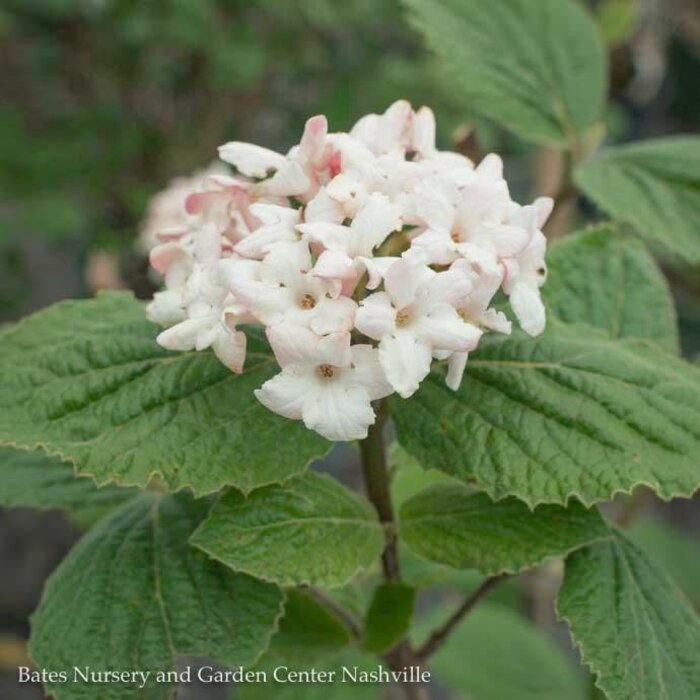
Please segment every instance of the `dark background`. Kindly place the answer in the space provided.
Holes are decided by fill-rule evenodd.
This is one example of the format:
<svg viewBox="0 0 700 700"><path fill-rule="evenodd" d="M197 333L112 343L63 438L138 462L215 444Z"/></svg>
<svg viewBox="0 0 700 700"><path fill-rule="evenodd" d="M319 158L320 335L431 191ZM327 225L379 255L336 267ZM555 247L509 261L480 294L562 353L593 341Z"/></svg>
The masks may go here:
<svg viewBox="0 0 700 700"><path fill-rule="evenodd" d="M71 0L4 0L0 8L0 317L3 324L62 298L88 296L99 288L124 287L146 297L153 291L145 259L135 244L149 198L175 177L206 166L215 159L217 145L236 138L284 151L298 139L306 117L321 112L328 115L332 130L346 130L363 113L383 110L396 98L429 104L437 114L441 147L457 149L477 159L491 149L503 154L515 198L521 201L552 188L559 157L555 152L537 150L477 118L444 81L418 36L404 24L399 3L393 0ZM700 121L700 2L696 0L604 0L588 3L601 24L611 55L611 106L607 117L609 140L624 141L659 135L697 132ZM0 700L41 699L39 688L16 685L14 667L24 659L29 615L37 603L44 580L81 532L58 512L0 511ZM700 352L700 270L669 268L667 272L678 304L684 353L691 358ZM699 541L700 509L691 501L663 506L650 500L646 505ZM569 229L597 216L589 203L580 200L568 223ZM222 690L211 689L189 697L222 698ZM335 457L335 468L343 470L347 452Z"/></svg>

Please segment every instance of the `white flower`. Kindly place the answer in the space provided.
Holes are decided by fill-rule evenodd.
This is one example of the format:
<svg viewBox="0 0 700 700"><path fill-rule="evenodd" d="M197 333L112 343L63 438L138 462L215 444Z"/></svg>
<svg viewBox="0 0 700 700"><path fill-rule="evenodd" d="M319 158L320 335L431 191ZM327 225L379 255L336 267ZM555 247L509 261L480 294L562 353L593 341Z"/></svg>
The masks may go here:
<svg viewBox="0 0 700 700"><path fill-rule="evenodd" d="M502 310L492 306L495 295L502 289L522 327L533 336L545 328L545 311L538 291L546 276L544 224L553 204L547 197L523 207L512 201L499 156L489 155L477 166L460 154L437 150L435 117L428 107L414 111L408 102L398 100L383 113L362 117L349 133L329 133L325 116L309 118L300 141L284 155L253 145L234 141L220 148L221 157L236 167L236 175L210 174L184 197L184 211L177 215L174 208L167 214L178 225L160 233L149 259L166 284L148 306L147 317L167 327L157 338L161 346L186 351L210 348L232 371L243 371L246 338L236 325L255 323L263 325L282 371L255 393L265 406L334 440L362 439L375 418L371 402L395 391L405 398L416 392L435 360L447 363L447 386L457 390L470 356L485 332L511 333L511 322Z"/></svg>
<svg viewBox="0 0 700 700"><path fill-rule="evenodd" d="M281 323L296 324L321 334L352 330L356 304L350 297L340 295L340 284L323 280L313 274L311 254L305 241L293 244L277 245L257 266L255 276L247 279L235 277L231 281L231 290L264 325L275 325Z"/></svg>
<svg viewBox="0 0 700 700"><path fill-rule="evenodd" d="M322 244L324 249L314 267L314 273L321 278L332 280L357 279L364 269L375 271L370 261L375 247L379 246L390 234L401 227L401 222L396 209L384 194L373 193L348 226L335 223L315 222L298 225L297 229L306 235L310 240Z"/></svg>
<svg viewBox="0 0 700 700"><path fill-rule="evenodd" d="M295 227L299 223L301 216L299 210L272 204L260 204L251 205L251 213L261 222L260 226L234 246L235 252L245 257L252 258L261 258L272 249L276 243L295 242L299 240L300 236Z"/></svg>
<svg viewBox="0 0 700 700"><path fill-rule="evenodd" d="M350 333L336 333L321 337L306 329L284 324L268 328L267 335L282 371L255 392L256 397L271 410L290 419L302 419L305 425L330 440L352 440L366 437L369 425L374 423L375 415L370 402L385 397L391 392L377 359L377 351L368 345L350 345Z"/></svg>
<svg viewBox="0 0 700 700"><path fill-rule="evenodd" d="M224 164L214 163L204 170L195 172L191 176L174 178L166 188L152 197L148 204L146 215L141 225L138 242L138 248L146 254L162 240L163 235L173 235L178 236L186 233L193 220L185 205L187 198L195 191L211 176L226 175L228 170Z"/></svg>
<svg viewBox="0 0 700 700"><path fill-rule="evenodd" d="M379 342L379 358L388 380L396 391L405 398L413 394L430 370L432 358L437 354L468 351L475 348L482 334L480 329L460 317L453 304L470 292L471 284L467 276L457 269L438 273L412 259L402 259L391 266L385 276L385 291L373 293L362 301L356 316L356 327L365 335Z"/></svg>
<svg viewBox="0 0 700 700"><path fill-rule="evenodd" d="M238 373L242 372L246 354L246 339L243 332L236 330L236 325L240 320L241 309L230 296L227 283L218 266L214 265L197 265L182 294L183 303L186 310L186 318L160 333L156 340L161 346L171 350L185 351L194 350L200 351L211 347L221 362L234 372Z"/></svg>
<svg viewBox="0 0 700 700"><path fill-rule="evenodd" d="M427 230L414 239L413 244L424 249L431 263L448 264L462 256L494 272L501 257L518 255L528 245L531 234L529 230L507 219L511 206L507 185L502 176L502 161L496 156L487 156L473 171L461 170L462 182L435 179L422 185L416 209L418 214L427 226Z"/></svg>
<svg viewBox="0 0 700 700"><path fill-rule="evenodd" d="M519 208L514 216L522 225L530 228L532 237L528 246L518 255L505 261L506 272L503 283L503 290L509 297L510 303L522 328L530 335L536 336L542 333L545 327L545 309L540 297L539 288L546 282L547 270L545 261L546 239L541 229L552 211L553 201L547 197L537 198L532 206Z"/></svg>

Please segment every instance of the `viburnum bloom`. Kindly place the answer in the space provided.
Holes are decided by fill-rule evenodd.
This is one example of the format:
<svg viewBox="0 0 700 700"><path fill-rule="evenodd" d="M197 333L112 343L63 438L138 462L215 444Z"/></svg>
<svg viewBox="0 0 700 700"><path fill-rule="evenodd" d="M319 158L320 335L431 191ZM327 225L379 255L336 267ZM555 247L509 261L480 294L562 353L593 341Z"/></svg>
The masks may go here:
<svg viewBox="0 0 700 700"><path fill-rule="evenodd" d="M383 398L392 392L378 361L378 351L367 344L351 344L350 333L332 333L320 336L306 329L287 324L268 327L267 335L282 372L263 384L254 394L270 410L292 419L302 419L305 425L331 440L348 440L366 438L368 426L375 421L371 401Z"/></svg>
<svg viewBox="0 0 700 700"><path fill-rule="evenodd" d="M299 143L283 154L252 144L233 142L219 148L220 157L235 169L233 174L213 170L190 181L191 191L184 193L181 182L163 210L162 229L153 236L153 206L148 227L155 242L149 259L165 283L146 310L150 319L166 327L156 340L168 349L189 351L210 348L233 372L244 372L246 346L245 325L262 325L281 370L254 393L259 401L275 413L297 420L331 440L363 439L376 418L372 404L394 392L405 398L416 392L431 369L446 365L445 382L456 391L484 332L511 333L511 323L502 306L493 307L493 299L501 290L524 331L534 336L544 331L545 315L539 291L546 278L544 225L552 209L552 199L540 198L525 207L512 201L499 156L491 154L476 165L460 154L437 150L435 142L435 121L432 111L399 100L384 113L364 116L348 133L330 133L324 116L308 119ZM175 195L181 203L180 214L173 205Z"/></svg>

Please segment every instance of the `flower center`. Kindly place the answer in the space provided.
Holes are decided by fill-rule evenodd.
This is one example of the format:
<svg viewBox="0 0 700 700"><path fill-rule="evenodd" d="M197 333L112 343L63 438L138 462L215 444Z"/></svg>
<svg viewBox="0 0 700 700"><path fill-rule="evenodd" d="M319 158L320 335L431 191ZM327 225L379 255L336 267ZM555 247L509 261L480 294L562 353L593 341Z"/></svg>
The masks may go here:
<svg viewBox="0 0 700 700"><path fill-rule="evenodd" d="M397 312L396 316L395 323L397 327L405 327L410 322L411 318L410 312L406 309L402 309Z"/></svg>
<svg viewBox="0 0 700 700"><path fill-rule="evenodd" d="M316 305L316 299L312 295L307 293L302 298L300 301L300 306L304 309L313 309Z"/></svg>
<svg viewBox="0 0 700 700"><path fill-rule="evenodd" d="M317 374L323 379L330 379L334 377L336 371L335 367L329 364L322 364L317 367Z"/></svg>

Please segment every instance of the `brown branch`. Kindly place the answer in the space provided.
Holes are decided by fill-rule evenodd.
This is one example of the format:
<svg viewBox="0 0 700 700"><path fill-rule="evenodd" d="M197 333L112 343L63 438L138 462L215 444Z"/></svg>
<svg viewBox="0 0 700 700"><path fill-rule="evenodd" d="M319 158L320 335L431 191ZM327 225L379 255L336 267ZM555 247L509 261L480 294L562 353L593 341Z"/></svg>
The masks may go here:
<svg viewBox="0 0 700 700"><path fill-rule="evenodd" d="M462 604L444 624L433 632L425 643L416 651L416 655L420 660L424 660L436 652L445 642L452 631L489 591L505 578L505 574L491 577L484 580L481 584Z"/></svg>

